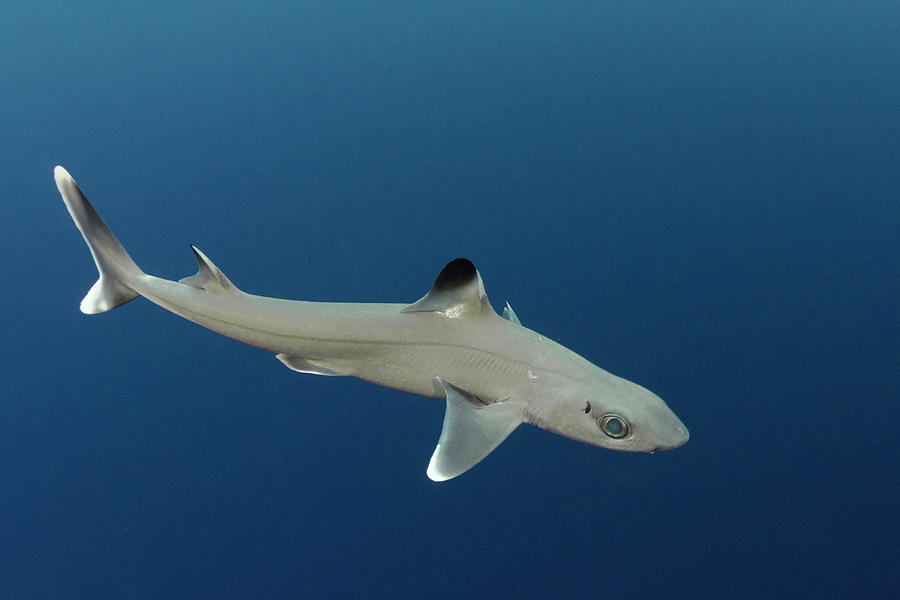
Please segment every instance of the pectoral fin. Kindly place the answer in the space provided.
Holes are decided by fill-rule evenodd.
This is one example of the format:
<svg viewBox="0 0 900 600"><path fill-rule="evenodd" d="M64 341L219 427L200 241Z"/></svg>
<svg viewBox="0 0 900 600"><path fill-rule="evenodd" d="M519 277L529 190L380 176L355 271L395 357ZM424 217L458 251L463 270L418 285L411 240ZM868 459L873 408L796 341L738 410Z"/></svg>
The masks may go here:
<svg viewBox="0 0 900 600"><path fill-rule="evenodd" d="M475 396L457 387L438 377L439 383L443 386L446 396L446 412L440 437L427 469L427 476L434 481L443 481L460 475L482 460L506 439L509 435L523 421L522 408L506 401L485 404Z"/></svg>

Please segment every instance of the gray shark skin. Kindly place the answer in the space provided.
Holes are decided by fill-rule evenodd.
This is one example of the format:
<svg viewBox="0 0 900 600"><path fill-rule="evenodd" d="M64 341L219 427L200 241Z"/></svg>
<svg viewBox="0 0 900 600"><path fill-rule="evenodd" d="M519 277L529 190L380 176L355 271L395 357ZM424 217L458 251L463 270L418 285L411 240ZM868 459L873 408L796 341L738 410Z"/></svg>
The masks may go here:
<svg viewBox="0 0 900 600"><path fill-rule="evenodd" d="M87 314L103 313L140 296L192 322L239 341L276 353L280 361L296 372L354 377L423 396L446 399L446 412L440 437L426 472L432 480L441 481L458 476L485 458L521 423L531 424L582 442L615 450L649 452L679 447L689 440L688 430L662 400L647 389L604 371L565 347L521 325L508 303L501 317L491 308L478 270L466 259L455 259L441 271L427 295L413 304L305 302L256 296L239 290L198 248L191 246L199 266L197 274L177 282L144 274L94 210L69 173L58 165L53 172L59 192L92 254L100 276L81 303L81 311Z"/></svg>

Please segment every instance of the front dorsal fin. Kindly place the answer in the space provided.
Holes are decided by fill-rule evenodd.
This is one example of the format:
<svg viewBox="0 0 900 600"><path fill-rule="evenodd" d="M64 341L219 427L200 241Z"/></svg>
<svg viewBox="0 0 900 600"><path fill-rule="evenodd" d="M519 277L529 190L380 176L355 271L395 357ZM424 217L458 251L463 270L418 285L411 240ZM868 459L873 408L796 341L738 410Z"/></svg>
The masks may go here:
<svg viewBox="0 0 900 600"><path fill-rule="evenodd" d="M457 258L446 265L437 277L430 291L420 300L403 308L400 312L438 312L452 318L478 315L493 312L486 295L481 277L472 262L464 258Z"/></svg>
<svg viewBox="0 0 900 600"><path fill-rule="evenodd" d="M221 292L238 290L214 263L201 251L195 246L191 244L191 248L198 263L198 272L194 275L180 280L179 282L188 285L208 291L216 291Z"/></svg>
<svg viewBox="0 0 900 600"><path fill-rule="evenodd" d="M486 404L478 397L438 377L438 381L444 389L446 397L446 410L440 438L427 468L427 476L434 481L443 481L460 475L482 460L506 439L523 421L523 412L521 407L509 400Z"/></svg>

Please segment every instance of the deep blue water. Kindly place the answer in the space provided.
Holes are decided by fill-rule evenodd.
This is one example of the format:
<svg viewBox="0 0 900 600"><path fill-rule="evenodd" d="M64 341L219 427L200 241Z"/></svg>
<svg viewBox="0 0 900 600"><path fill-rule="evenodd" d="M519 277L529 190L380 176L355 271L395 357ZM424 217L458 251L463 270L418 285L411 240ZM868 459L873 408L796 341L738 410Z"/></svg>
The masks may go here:
<svg viewBox="0 0 900 600"><path fill-rule="evenodd" d="M900 6L895 2L330 2L8 3L0 12L0 145L5 218L0 219L4 372L0 419L0 598L401 597L889 598L900 595L898 450L900 342ZM692 431L688 446L650 456L611 452L523 426L481 464L458 479L435 485L424 473L443 421L443 403L347 379L297 375L266 353L197 328L141 300L100 316L83 316L77 306L97 274L51 180L55 163L67 167L144 271L176 280L196 270L187 243L197 243L242 290L309 300L414 301L448 260L465 255L478 265L495 308L510 300L524 324L662 395Z"/></svg>

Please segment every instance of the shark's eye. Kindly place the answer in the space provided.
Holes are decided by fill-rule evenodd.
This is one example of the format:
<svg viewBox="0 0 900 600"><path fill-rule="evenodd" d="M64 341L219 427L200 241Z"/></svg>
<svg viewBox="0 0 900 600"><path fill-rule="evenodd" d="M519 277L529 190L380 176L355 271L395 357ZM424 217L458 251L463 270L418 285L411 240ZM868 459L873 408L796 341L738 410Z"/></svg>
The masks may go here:
<svg viewBox="0 0 900 600"><path fill-rule="evenodd" d="M612 414L608 414L601 417L598 422L598 425L602 432L608 436L615 439L621 439L628 435L629 431L628 423L621 417Z"/></svg>

